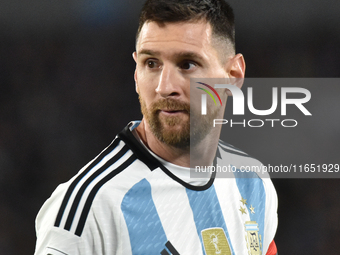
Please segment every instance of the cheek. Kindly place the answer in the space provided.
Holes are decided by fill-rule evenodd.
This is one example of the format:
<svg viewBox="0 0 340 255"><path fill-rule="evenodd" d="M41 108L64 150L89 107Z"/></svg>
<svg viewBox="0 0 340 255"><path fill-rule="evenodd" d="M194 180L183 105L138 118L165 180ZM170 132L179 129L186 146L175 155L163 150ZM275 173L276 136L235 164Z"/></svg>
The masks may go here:
<svg viewBox="0 0 340 255"><path fill-rule="evenodd" d="M143 94L145 94L148 88L148 82L146 78L143 74L142 72L138 72L137 70L136 90L137 92L140 96L146 96Z"/></svg>
<svg viewBox="0 0 340 255"><path fill-rule="evenodd" d="M145 82L141 83L139 83L138 88L138 94L145 99L150 99L155 98L156 94L155 92L155 88L149 83Z"/></svg>
<svg viewBox="0 0 340 255"><path fill-rule="evenodd" d="M156 97L155 90L145 82L139 82L138 85L138 92L139 96L143 101L147 107L153 102Z"/></svg>

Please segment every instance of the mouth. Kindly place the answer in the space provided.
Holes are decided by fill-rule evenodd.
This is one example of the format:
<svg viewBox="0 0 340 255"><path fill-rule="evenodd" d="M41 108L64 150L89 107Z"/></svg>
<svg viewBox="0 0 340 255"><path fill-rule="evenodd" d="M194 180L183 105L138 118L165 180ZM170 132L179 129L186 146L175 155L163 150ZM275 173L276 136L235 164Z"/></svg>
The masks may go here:
<svg viewBox="0 0 340 255"><path fill-rule="evenodd" d="M162 110L161 108L160 113L164 114L168 116L173 116L181 114L185 114L188 112L184 110L174 110L164 109Z"/></svg>

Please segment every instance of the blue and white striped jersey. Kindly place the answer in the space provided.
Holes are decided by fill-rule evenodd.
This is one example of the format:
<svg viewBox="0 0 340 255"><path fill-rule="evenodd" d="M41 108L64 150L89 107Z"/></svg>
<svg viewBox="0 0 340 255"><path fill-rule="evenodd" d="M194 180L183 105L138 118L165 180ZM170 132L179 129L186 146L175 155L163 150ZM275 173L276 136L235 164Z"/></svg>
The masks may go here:
<svg viewBox="0 0 340 255"><path fill-rule="evenodd" d="M132 123L131 127L126 127L102 153L84 167L79 173L66 183L59 185L40 210L36 220L37 241L35 255L66 255L122 254L154 255L187 254L265 254L275 234L277 226L277 196L270 178L243 178L242 173L234 172L235 178L216 178L215 173L205 181L189 180L189 169L176 166L159 159L147 150L134 135L131 130L137 123ZM221 142L218 146L215 162L220 165L230 165L238 166L242 161L259 166L259 162L233 147Z"/></svg>

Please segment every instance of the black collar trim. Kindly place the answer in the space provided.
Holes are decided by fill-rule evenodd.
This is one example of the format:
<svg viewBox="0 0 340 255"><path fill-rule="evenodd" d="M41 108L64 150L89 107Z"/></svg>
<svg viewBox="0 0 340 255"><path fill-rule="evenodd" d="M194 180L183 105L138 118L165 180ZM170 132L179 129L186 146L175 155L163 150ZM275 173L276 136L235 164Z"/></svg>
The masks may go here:
<svg viewBox="0 0 340 255"><path fill-rule="evenodd" d="M159 161L152 156L148 151L146 151L142 144L139 143L131 132L128 124L118 135L118 137L126 143L137 157L140 160L149 167L151 171L159 167Z"/></svg>
<svg viewBox="0 0 340 255"><path fill-rule="evenodd" d="M135 137L130 130L129 125L127 125L117 136L126 143L137 157L141 161L148 166L151 171L159 167L165 173L171 178L185 187L192 190L201 191L205 190L211 187L214 181L217 172L213 172L209 181L205 185L199 186L192 185L185 182L176 176L169 170L159 161L146 150L141 143L137 141ZM216 165L217 161L215 157L213 164Z"/></svg>

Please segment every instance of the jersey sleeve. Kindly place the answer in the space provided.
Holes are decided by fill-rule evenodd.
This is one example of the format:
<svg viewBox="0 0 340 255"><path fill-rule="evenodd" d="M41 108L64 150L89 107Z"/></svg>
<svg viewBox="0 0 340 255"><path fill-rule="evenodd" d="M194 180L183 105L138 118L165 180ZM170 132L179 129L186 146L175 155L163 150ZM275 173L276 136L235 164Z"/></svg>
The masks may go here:
<svg viewBox="0 0 340 255"><path fill-rule="evenodd" d="M121 210L121 202L127 188L125 180L131 180L129 172L124 175L121 172L135 160L132 151L128 153L129 149L121 140L115 139L101 154L91 161L85 166L71 179L67 182L58 186L51 196L44 204L37 215L36 222L36 231L37 237L35 255L57 255L61 254L72 255L89 255L98 254L102 255L121 254L127 255L131 254L130 241L125 222Z"/></svg>
<svg viewBox="0 0 340 255"><path fill-rule="evenodd" d="M91 209L83 232L81 236L76 235L72 229L73 224L70 230L64 229L64 224L63 223L59 226L55 226L56 217L63 199L67 185L61 184L54 192L51 196L44 204L38 214L36 221L36 229L37 237L35 255L76 255L105 254L102 250L103 246L104 238L96 222L93 210ZM114 238L111 242L115 242Z"/></svg>
<svg viewBox="0 0 340 255"><path fill-rule="evenodd" d="M56 219L65 195L67 189L69 185L61 184L54 192L51 196L44 204L38 214L36 221L36 228L37 238L35 255L91 255L95 254L106 255L118 254L131 255L131 250L129 240L129 236L120 208L117 204L112 202L117 200L114 194L119 192L112 191L112 189L108 190L104 188L97 193L96 198L92 203L84 224L83 231L79 234L76 230L80 223L79 216L82 212L82 205L78 206L77 212L70 228L65 227L65 222L69 213L69 206L67 206L63 214L62 219L59 225L55 226ZM70 200L75 199L71 196Z"/></svg>
<svg viewBox="0 0 340 255"><path fill-rule="evenodd" d="M57 188L53 193L50 198L46 201L40 210L37 216L36 221L36 231L37 237L35 255L45 255L50 254L52 255L79 254L78 250L78 246L80 246L81 240L76 236L71 234L70 232L58 227L54 226L58 211L62 202L62 200L66 190L66 184L60 184Z"/></svg>

